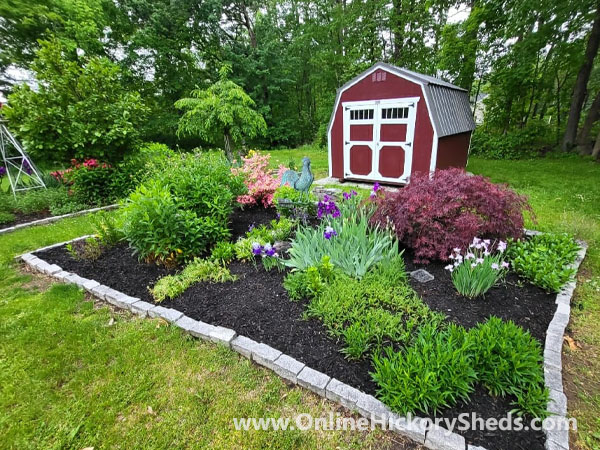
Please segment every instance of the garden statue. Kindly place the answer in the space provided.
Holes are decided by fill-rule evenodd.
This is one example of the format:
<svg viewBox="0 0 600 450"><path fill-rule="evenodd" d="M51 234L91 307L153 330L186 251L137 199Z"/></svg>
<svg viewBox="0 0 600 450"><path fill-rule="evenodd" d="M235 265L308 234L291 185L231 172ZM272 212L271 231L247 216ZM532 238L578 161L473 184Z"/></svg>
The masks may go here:
<svg viewBox="0 0 600 450"><path fill-rule="evenodd" d="M308 199L309 190L314 180L314 176L311 170L311 165L310 158L304 156L303 161L302 169L300 173L292 170L288 170L283 173L281 184L282 187L287 184L304 195L305 193Z"/></svg>

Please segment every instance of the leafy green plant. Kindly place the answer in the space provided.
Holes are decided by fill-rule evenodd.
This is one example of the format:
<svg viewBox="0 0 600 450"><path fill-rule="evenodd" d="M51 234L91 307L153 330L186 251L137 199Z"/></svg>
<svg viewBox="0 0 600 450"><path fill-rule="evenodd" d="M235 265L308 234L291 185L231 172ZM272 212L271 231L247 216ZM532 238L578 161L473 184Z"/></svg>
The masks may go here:
<svg viewBox="0 0 600 450"><path fill-rule="evenodd" d="M212 261L218 262L225 265L229 263L234 259L235 255L235 246L233 243L226 241L220 241L215 245L211 251L211 254L209 258Z"/></svg>
<svg viewBox="0 0 600 450"><path fill-rule="evenodd" d="M13 222L15 219L15 215L7 211L0 211L0 224L5 224Z"/></svg>
<svg viewBox="0 0 600 450"><path fill-rule="evenodd" d="M396 255L393 259L378 264L361 279L353 278L341 272L328 262L327 267L320 265L318 283L311 279L310 272L315 273L314 268L304 271L294 272L286 277L284 284L290 296L296 298L311 298L306 310L306 316L320 319L331 335L350 339L346 344L345 353L352 358L361 357L367 349L379 350L384 344L409 342L415 329L426 323L439 324L443 320L443 316L430 310L418 297L409 285L404 268L404 263L401 255Z"/></svg>
<svg viewBox="0 0 600 450"><path fill-rule="evenodd" d="M144 183L123 202L120 212L125 237L141 258L171 265L180 260L188 260L205 252L209 246L223 240L229 236L227 225L229 216L232 212L234 199L244 189L243 180L231 175L228 162L216 152L196 155L180 155L167 161L163 170Z"/></svg>
<svg viewBox="0 0 600 450"><path fill-rule="evenodd" d="M370 227L368 217L362 216L355 219L347 218L336 222L338 227L329 229L330 225L323 223L316 227L300 226L297 231L289 251L289 259L285 260L285 264L289 267L302 270L318 264L325 255L329 256L332 263L346 274L356 278L362 278L372 266L383 260L389 259L398 254L398 242L391 233L376 227ZM335 231L335 235L327 234Z"/></svg>
<svg viewBox="0 0 600 450"><path fill-rule="evenodd" d="M66 244L66 249L72 258L78 261L86 260L91 261L98 259L103 252L104 248L100 241L93 237L91 237L84 240L80 240Z"/></svg>
<svg viewBox="0 0 600 450"><path fill-rule="evenodd" d="M520 412L527 413L535 417L545 417L548 394L544 384L543 359L541 347L538 341L520 327L511 321L505 322L496 317L490 317L485 323L481 323L469 331L469 339L472 343L473 363L477 371L480 381L485 385L492 395L514 395L517 399L515 404Z"/></svg>
<svg viewBox="0 0 600 450"><path fill-rule="evenodd" d="M125 238L120 228L116 215L104 211L100 211L92 216L91 220L95 235L102 245L106 247L113 246Z"/></svg>
<svg viewBox="0 0 600 450"><path fill-rule="evenodd" d="M382 355L374 354L373 359L374 371L371 375L379 386L378 393L379 398L395 411L401 414L418 411L434 413L445 407L452 406L460 400L467 400L477 379L477 375L471 350L472 344L462 327L451 324L446 329L440 330L435 326L427 324L421 328L413 344L404 350L395 352L391 347L386 347Z"/></svg>
<svg viewBox="0 0 600 450"><path fill-rule="evenodd" d="M575 270L570 267L576 257L579 247L570 236L563 234L555 234L547 233L534 236L524 240L509 242L507 253L514 271L537 286L552 292L558 292L565 283L575 274Z"/></svg>
<svg viewBox="0 0 600 450"><path fill-rule="evenodd" d="M289 217L296 214L298 209L304 211L306 215L313 216L316 214L316 197L310 192L308 198L300 192L289 186L285 185L276 189L273 198L273 203L281 216Z"/></svg>
<svg viewBox="0 0 600 450"><path fill-rule="evenodd" d="M228 269L217 262L201 259L196 259L187 265L179 274L166 276L157 281L153 288L150 290L152 295L157 302L161 302L165 300L174 298L181 294L193 284L208 281L222 283L228 281L235 281L236 277L230 273Z"/></svg>
<svg viewBox="0 0 600 450"><path fill-rule="evenodd" d="M455 262L445 267L452 273L452 280L455 287L460 294L472 299L483 295L501 279L503 278L508 268L509 264L503 260L503 253L506 248L506 243L500 240L497 247L499 251L493 254L491 241L475 238L463 256L461 248L455 248L449 258Z"/></svg>

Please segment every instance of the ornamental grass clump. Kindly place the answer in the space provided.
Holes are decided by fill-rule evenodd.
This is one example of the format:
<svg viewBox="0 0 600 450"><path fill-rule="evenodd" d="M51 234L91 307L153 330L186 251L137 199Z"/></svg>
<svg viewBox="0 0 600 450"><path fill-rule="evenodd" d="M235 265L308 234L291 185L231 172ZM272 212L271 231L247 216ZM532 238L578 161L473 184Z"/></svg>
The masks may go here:
<svg viewBox="0 0 600 450"><path fill-rule="evenodd" d="M451 272L452 280L455 287L460 294L471 299L483 295L501 279L505 276L510 264L503 260L503 254L506 248L506 242L500 241L495 245L488 239L482 239L475 237L464 254L460 248L455 248L448 257L453 263L446 266L445 269ZM496 253L492 252L494 246Z"/></svg>
<svg viewBox="0 0 600 450"><path fill-rule="evenodd" d="M427 263L433 260L446 261L453 248L466 248L475 236L493 239L520 238L523 234L524 221L523 212L533 213L525 197L516 193L504 185L498 185L491 182L486 177L469 175L463 169L448 169L435 172L431 177L429 173L422 173L411 176L410 184L396 192L386 192L380 195L374 196L377 209L372 219L373 223L393 230L403 244L414 251L415 262Z"/></svg>

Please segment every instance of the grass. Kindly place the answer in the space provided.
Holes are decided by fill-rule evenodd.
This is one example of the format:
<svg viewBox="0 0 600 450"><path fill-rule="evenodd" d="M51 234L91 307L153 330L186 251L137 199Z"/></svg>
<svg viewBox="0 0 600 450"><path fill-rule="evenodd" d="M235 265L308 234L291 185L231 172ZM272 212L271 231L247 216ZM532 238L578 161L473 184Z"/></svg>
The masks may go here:
<svg viewBox="0 0 600 450"><path fill-rule="evenodd" d="M316 179L322 178L328 176L328 155L327 148L323 148L313 145L307 145L294 149L283 149L267 151L262 151L261 153L267 153L271 154L271 159L270 164L271 168L276 168L281 164L289 168L292 161L299 171L302 166L302 158L306 156L310 158L311 162L311 168Z"/></svg>
<svg viewBox="0 0 600 450"><path fill-rule="evenodd" d="M494 161L470 158L468 168L471 172L488 176L495 182L505 182L519 192L528 195L537 217L537 223L528 220L527 226L546 231L566 232L586 241L589 246L586 258L578 274L578 283L572 306L572 315L568 333L575 343L564 346L563 357L565 391L568 397L569 414L578 420L578 432L572 432L572 440L579 449L600 449L600 350L600 253L600 164L577 157L564 157L524 161Z"/></svg>
<svg viewBox="0 0 600 450"><path fill-rule="evenodd" d="M31 228L0 236L0 434L5 448L161 448L176 447L247 448L355 448L404 446L404 441L397 436L377 431L370 433L308 431L234 431L232 417L292 417L306 412L323 418L335 410L332 404L303 389L289 387L276 375L258 367L228 349L188 337L177 328L156 320L135 319L130 314L115 312L103 304L96 303L75 287L51 282L48 278L20 273L12 261L16 254L92 232L90 217L78 217L55 224Z"/></svg>

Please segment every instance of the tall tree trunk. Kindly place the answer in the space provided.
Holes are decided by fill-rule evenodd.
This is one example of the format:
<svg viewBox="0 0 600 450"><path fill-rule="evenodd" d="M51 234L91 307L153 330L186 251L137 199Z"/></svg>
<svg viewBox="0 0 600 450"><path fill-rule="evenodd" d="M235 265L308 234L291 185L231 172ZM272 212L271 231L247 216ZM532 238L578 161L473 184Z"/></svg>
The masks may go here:
<svg viewBox="0 0 600 450"><path fill-rule="evenodd" d="M596 139L592 152L592 157L596 159L596 160L600 160L600 132L599 132Z"/></svg>
<svg viewBox="0 0 600 450"><path fill-rule="evenodd" d="M587 115L583 126L578 135L577 142L579 148L580 154L584 155L591 154L593 145L590 141L590 133L592 128L594 124L598 119L600 111L600 89L596 95L589 110Z"/></svg>
<svg viewBox="0 0 600 450"><path fill-rule="evenodd" d="M574 146L581 113L586 94L587 86L594 60L600 44L600 3L596 11L593 26L587 43L584 60L577 77L572 96L567 125L562 144L562 151L570 151Z"/></svg>

